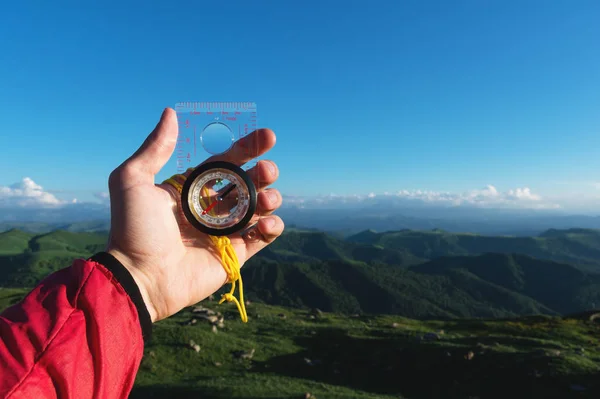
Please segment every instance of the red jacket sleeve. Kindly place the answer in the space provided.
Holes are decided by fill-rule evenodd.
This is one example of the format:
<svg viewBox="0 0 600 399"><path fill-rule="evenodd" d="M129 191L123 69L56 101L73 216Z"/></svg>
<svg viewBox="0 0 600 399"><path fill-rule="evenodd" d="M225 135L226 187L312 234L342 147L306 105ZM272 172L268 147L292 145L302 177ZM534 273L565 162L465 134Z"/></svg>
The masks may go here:
<svg viewBox="0 0 600 399"><path fill-rule="evenodd" d="M5 310L0 316L0 398L127 398L132 388L143 353L144 338L149 339L152 326L150 318L134 280L124 267L112 255L102 252L87 260L78 259L69 267L52 274L45 279L20 302Z"/></svg>

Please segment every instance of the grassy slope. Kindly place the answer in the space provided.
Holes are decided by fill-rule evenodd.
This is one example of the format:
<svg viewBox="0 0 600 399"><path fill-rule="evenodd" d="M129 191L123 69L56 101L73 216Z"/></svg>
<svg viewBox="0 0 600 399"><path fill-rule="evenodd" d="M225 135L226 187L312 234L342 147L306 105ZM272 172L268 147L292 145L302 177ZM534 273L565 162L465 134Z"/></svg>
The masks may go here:
<svg viewBox="0 0 600 399"><path fill-rule="evenodd" d="M187 398L302 398L308 391L318 398L467 398L471 397L494 398L516 397L559 398L599 397L600 385L597 375L600 371L600 324L589 321L589 315L568 318L542 317L496 320L420 321L392 316L371 316L349 317L326 313L317 314L295 309L253 304L248 305L249 323L241 323L234 306L207 300L201 304L225 315L225 326L214 333L207 321L199 320L196 325L183 325L192 318L191 308L184 309L175 316L155 324L153 338L146 348L131 398L180 397ZM0 289L0 310L18 300L26 290ZM252 359L236 359L232 352L256 350ZM197 353L189 347L190 339L201 346Z"/></svg>
<svg viewBox="0 0 600 399"><path fill-rule="evenodd" d="M0 311L16 303L21 300L28 291L27 289L23 288L0 288Z"/></svg>
<svg viewBox="0 0 600 399"><path fill-rule="evenodd" d="M424 322L390 316L367 316L352 318L327 313L312 320L304 311L253 304L249 306L250 323L242 324L231 306L206 302L202 305L225 313L230 319L225 321L225 329L213 333L207 321L191 326L180 326L192 316L187 309L170 319L157 323L152 344L147 347L132 397L161 397L165 396L215 398L301 398L307 391L319 398L425 398L438 397L453 398L474 396L499 398L518 393L531 397L571 397L573 384L581 384L589 395L598 386L597 374L600 370L598 341L599 325L584 321L544 317L489 321ZM232 351L256 349L252 360L234 359ZM192 339L202 347L198 354L186 345ZM428 340L426 333L437 333L438 339ZM470 351L474 356L468 361Z"/></svg>

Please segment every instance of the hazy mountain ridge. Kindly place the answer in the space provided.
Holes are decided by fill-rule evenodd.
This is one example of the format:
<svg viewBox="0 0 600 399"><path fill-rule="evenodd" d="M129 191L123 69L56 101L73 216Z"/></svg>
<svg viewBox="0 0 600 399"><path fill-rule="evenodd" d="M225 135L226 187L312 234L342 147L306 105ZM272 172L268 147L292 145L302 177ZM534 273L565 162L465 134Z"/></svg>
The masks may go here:
<svg viewBox="0 0 600 399"><path fill-rule="evenodd" d="M108 232L110 229L110 219L101 219L99 220L86 220L78 222L67 223L61 222L16 222L8 221L0 222L0 232L4 232L12 230L18 230L30 233L40 234L45 233L49 233L58 230L62 230L74 232Z"/></svg>
<svg viewBox="0 0 600 399"><path fill-rule="evenodd" d="M329 205L323 209L305 208L297 206L283 208L277 213L288 223L307 228L315 228L323 231L341 233L347 236L369 229L381 232L406 229L415 230L427 230L438 228L453 232L469 232L488 235L501 235L534 236L553 228L559 229L582 228L600 229L600 217L592 215L580 215L554 211L539 211L527 209L501 209L437 207L433 206L405 208L382 204L357 208L341 209L337 206Z"/></svg>
<svg viewBox="0 0 600 399"><path fill-rule="evenodd" d="M467 233L452 233L438 229L430 231L418 231L408 230L379 233L368 230L347 238L347 241L378 246L382 248L405 249L418 258L432 259L443 256L456 255L479 255L485 253L516 253L538 258L573 264L594 271L600 271L600 230L589 229L547 230L538 236L528 237L502 236L490 236Z"/></svg>
<svg viewBox="0 0 600 399"><path fill-rule="evenodd" d="M330 202L314 202L310 205L300 205L284 200L282 207L277 212L289 226L295 225L305 229L315 229L337 235L349 236L370 228L379 232L407 229L416 230L429 230L438 228L453 232L470 232L489 235L535 236L549 229L589 228L600 229L600 216L581 214L571 214L559 211L467 207L413 206L402 206L392 203L371 201L361 204ZM108 231L110 227L110 208L105 204L70 204L59 209L25 209L0 212L0 232L14 228L37 233L48 232L58 229L73 231Z"/></svg>

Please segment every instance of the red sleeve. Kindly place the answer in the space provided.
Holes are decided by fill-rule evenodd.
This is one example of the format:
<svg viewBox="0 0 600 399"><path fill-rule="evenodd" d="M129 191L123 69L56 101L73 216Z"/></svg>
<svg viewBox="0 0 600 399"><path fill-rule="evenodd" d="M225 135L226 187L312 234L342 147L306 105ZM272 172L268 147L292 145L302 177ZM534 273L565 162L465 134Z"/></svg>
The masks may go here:
<svg viewBox="0 0 600 399"><path fill-rule="evenodd" d="M45 279L19 303L12 306L0 314L0 398L127 398L134 383L135 377L143 354L144 338L149 339L152 324L138 289L132 277L116 259L107 253L100 253L88 260L78 259L69 267L52 274Z"/></svg>

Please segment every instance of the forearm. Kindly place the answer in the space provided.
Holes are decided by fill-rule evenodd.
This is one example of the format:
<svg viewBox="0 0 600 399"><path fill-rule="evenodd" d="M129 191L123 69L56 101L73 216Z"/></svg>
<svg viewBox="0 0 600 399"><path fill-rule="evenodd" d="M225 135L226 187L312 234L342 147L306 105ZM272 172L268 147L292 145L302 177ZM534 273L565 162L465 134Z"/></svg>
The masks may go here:
<svg viewBox="0 0 600 399"><path fill-rule="evenodd" d="M120 264L101 254L98 260L108 267L94 261L76 260L72 266L54 273L44 280L19 303L5 310L0 316L0 397L31 397L124 398L129 395L142 357L144 344L143 335L149 338L151 323L133 279Z"/></svg>

